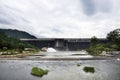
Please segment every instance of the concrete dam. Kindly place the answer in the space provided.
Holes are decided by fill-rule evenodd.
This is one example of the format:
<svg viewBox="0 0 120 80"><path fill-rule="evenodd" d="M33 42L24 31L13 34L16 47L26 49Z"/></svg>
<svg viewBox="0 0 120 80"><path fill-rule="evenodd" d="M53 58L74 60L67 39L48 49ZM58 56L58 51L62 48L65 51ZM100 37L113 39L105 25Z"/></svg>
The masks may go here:
<svg viewBox="0 0 120 80"><path fill-rule="evenodd" d="M47 47L51 47L56 49L59 50L66 50L73 51L82 49L86 49L90 47L91 41L91 39L89 38L39 38L37 39L19 39L22 41L33 45L39 48ZM103 38L99 39L98 38L99 43L103 43L103 44L107 43L107 39Z"/></svg>

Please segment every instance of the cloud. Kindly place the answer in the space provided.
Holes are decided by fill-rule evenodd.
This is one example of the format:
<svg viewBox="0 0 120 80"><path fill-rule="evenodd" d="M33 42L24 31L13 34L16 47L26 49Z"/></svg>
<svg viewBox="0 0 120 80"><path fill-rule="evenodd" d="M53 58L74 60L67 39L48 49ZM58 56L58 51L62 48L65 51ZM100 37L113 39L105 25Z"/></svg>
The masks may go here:
<svg viewBox="0 0 120 80"><path fill-rule="evenodd" d="M0 28L10 28L22 30L26 31L38 37L74 37L85 38L94 36L101 37L106 37L107 33L112 30L118 28L120 28L120 17L119 19L120 13L120 8L119 10L120 4L119 6L120 2L119 0L101 0L103 1L97 0L53 0L9 0L0 0Z"/></svg>
<svg viewBox="0 0 120 80"><path fill-rule="evenodd" d="M94 15L96 11L96 8L94 3L93 0L81 0L81 1L83 5L83 10L85 14L89 16L90 15Z"/></svg>

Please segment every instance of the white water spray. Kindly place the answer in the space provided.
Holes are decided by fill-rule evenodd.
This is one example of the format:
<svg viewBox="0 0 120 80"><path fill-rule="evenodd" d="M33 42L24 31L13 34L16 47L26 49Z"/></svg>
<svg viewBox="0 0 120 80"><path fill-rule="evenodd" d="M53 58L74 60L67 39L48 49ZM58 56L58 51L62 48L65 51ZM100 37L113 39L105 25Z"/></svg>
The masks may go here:
<svg viewBox="0 0 120 80"><path fill-rule="evenodd" d="M57 52L54 48L50 47L48 49L47 47L47 52Z"/></svg>

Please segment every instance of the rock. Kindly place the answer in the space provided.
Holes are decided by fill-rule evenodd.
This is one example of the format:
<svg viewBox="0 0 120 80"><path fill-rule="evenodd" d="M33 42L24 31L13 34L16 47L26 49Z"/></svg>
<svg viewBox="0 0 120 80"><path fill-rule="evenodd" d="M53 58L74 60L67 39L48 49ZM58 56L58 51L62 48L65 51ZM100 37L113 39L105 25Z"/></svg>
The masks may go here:
<svg viewBox="0 0 120 80"><path fill-rule="evenodd" d="M104 50L101 54L101 55L106 56L107 54L106 50L105 52Z"/></svg>

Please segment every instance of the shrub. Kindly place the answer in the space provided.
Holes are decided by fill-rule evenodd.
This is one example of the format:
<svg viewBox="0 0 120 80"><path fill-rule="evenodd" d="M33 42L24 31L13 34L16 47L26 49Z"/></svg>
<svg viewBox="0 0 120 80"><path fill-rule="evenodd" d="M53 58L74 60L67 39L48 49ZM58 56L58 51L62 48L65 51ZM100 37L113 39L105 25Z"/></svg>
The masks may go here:
<svg viewBox="0 0 120 80"><path fill-rule="evenodd" d="M32 75L41 77L49 72L47 71L49 70L44 70L42 69L37 67L33 67L31 71L31 73Z"/></svg>
<svg viewBox="0 0 120 80"><path fill-rule="evenodd" d="M97 44L93 46L92 46L88 49L86 50L92 55L99 55L104 51L110 51L110 49L104 46L106 45L103 44Z"/></svg>
<svg viewBox="0 0 120 80"><path fill-rule="evenodd" d="M85 66L83 69L84 71L88 73L88 72L92 73L96 72L95 71L94 67L89 67Z"/></svg>

